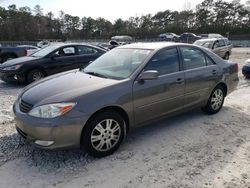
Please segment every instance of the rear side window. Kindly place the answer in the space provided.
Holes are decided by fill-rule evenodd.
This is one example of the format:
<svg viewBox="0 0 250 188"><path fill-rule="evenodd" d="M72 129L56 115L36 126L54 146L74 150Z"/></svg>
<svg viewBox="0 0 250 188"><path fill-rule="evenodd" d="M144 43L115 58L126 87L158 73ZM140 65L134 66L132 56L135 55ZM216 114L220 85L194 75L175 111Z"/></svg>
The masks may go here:
<svg viewBox="0 0 250 188"><path fill-rule="evenodd" d="M90 47L84 46L78 46L78 51L79 55L81 55L94 54L98 52L96 49Z"/></svg>
<svg viewBox="0 0 250 188"><path fill-rule="evenodd" d="M225 46L225 43L223 39L221 40L219 40L218 46L221 47Z"/></svg>
<svg viewBox="0 0 250 188"><path fill-rule="evenodd" d="M179 70L179 57L178 52L176 48L171 48L173 49L164 49L156 53L152 58L147 65L146 64L145 70L157 70L159 73L159 75L163 75L172 73L180 71Z"/></svg>
<svg viewBox="0 0 250 188"><path fill-rule="evenodd" d="M206 66L206 59L203 52L198 49L190 47L181 47L180 49L181 51L184 65L184 69L186 70L193 69Z"/></svg>

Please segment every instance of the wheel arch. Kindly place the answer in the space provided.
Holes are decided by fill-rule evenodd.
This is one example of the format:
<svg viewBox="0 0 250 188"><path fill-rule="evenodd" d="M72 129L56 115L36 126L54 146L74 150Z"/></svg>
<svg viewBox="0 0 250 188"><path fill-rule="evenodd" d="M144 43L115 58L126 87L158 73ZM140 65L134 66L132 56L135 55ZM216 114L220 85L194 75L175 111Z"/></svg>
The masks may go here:
<svg viewBox="0 0 250 188"><path fill-rule="evenodd" d="M47 71L42 67L40 66L36 67L32 67L28 68L25 72L25 76L27 80L27 78L29 73L34 70L39 70L43 72L44 74L45 72L45 76L49 76L48 75Z"/></svg>
<svg viewBox="0 0 250 188"><path fill-rule="evenodd" d="M223 87L225 92L225 96L226 96L228 91L228 88L226 84L227 83L221 82L217 84L214 88L218 87L219 86Z"/></svg>
<svg viewBox="0 0 250 188"><path fill-rule="evenodd" d="M118 106L106 106L108 107L104 107L98 110L91 115L86 122L85 125L89 123L97 114L107 111L112 111L116 112L124 118L126 125L126 133L129 132L130 123L128 114L127 113L122 107ZM82 136L86 126L84 126L81 133L81 142L82 140Z"/></svg>

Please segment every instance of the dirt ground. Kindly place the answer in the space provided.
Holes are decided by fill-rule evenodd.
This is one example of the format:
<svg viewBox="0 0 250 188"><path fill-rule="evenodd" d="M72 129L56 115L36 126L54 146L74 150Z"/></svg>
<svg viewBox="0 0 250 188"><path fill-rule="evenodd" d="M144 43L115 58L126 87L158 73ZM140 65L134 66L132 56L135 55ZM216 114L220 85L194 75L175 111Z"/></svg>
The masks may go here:
<svg viewBox="0 0 250 188"><path fill-rule="evenodd" d="M107 188L118 187L130 188L161 187L168 187L172 188L181 187L214 187L233 187L237 188L250 187L250 80L245 80L239 71L240 81L238 89L227 97L223 108L218 114L211 116L205 115L198 109L151 125L130 133L118 151L113 155L100 159L92 158L79 150L61 151L44 151L25 143L17 134L15 130L12 112L12 105L23 86L15 86L6 84L0 81L0 187L6 188L23 187L41 188L62 187L103 187ZM250 57L250 48L238 48L233 50L233 54L230 59L239 63L240 70L246 59Z"/></svg>

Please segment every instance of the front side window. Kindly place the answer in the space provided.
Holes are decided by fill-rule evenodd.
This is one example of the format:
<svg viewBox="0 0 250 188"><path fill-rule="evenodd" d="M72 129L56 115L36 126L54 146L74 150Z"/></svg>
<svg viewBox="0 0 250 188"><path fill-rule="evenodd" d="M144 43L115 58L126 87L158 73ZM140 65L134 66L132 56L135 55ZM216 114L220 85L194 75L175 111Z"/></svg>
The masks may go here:
<svg viewBox="0 0 250 188"><path fill-rule="evenodd" d="M53 54L56 54L58 56L68 56L75 55L75 48L73 47L64 47L66 48L62 48L58 50Z"/></svg>
<svg viewBox="0 0 250 188"><path fill-rule="evenodd" d="M190 47L181 47L180 49L182 54L184 66L185 70L193 69L206 66L206 60L203 52L198 49Z"/></svg>
<svg viewBox="0 0 250 188"><path fill-rule="evenodd" d="M145 70L155 70L159 72L159 75L169 74L171 73L178 72L179 70L179 57L178 52L176 48L171 48L173 49L164 49L156 53L152 58L147 65L146 64Z"/></svg>

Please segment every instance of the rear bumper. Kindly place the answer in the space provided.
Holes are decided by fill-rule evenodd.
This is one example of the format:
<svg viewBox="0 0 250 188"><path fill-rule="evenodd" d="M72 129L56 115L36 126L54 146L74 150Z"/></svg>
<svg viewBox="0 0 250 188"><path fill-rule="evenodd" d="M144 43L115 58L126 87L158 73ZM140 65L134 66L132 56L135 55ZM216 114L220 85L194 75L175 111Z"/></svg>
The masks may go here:
<svg viewBox="0 0 250 188"><path fill-rule="evenodd" d="M250 76L250 66L243 66L242 71L242 73L244 76L249 78Z"/></svg>

